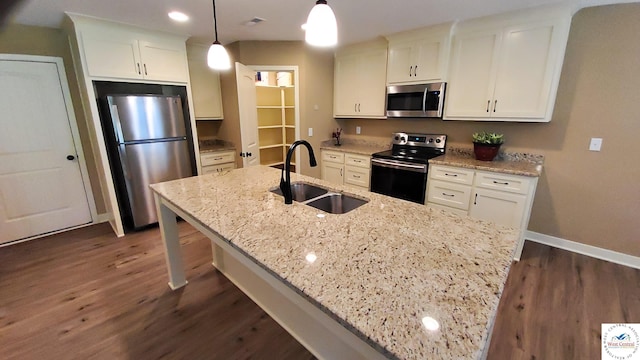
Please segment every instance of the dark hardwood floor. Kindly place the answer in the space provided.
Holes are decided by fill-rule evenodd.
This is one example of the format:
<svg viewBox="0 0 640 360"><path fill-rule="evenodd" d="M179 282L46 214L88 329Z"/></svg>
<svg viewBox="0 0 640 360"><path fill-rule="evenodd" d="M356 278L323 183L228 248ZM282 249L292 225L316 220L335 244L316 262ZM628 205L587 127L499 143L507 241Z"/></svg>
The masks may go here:
<svg viewBox="0 0 640 360"><path fill-rule="evenodd" d="M223 276L212 267L210 242L185 222L180 222L180 231L189 285L175 292L168 288L164 256L157 228L116 238L107 224L101 224L7 247L0 248L0 359L313 359L312 355ZM500 305L489 354L489 359L600 359L600 322L640 322L640 271L528 242L521 261L513 266Z"/></svg>

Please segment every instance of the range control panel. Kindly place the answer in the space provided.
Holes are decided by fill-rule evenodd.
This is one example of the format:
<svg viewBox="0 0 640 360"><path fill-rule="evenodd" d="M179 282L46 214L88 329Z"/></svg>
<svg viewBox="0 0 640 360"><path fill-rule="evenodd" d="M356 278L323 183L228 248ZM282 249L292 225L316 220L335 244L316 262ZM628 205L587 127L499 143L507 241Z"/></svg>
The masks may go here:
<svg viewBox="0 0 640 360"><path fill-rule="evenodd" d="M446 138L447 136L443 134L415 134L398 132L393 134L392 143L395 145L404 145L424 147L437 148L445 149Z"/></svg>

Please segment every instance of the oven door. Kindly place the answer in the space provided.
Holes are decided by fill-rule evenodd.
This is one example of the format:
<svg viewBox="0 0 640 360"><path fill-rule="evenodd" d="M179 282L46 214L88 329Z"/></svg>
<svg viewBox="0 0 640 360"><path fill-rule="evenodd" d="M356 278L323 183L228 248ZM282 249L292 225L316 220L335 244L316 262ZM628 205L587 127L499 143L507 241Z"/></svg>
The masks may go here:
<svg viewBox="0 0 640 360"><path fill-rule="evenodd" d="M371 163L371 191L385 195L422 204L425 202L425 197L428 166L427 165L410 163L393 160L372 158Z"/></svg>

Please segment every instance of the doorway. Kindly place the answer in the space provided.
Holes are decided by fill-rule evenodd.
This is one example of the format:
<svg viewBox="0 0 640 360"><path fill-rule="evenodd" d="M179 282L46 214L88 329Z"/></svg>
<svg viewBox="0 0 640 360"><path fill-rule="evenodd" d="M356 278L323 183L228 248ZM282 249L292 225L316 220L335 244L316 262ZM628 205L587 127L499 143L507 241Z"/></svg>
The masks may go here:
<svg viewBox="0 0 640 360"><path fill-rule="evenodd" d="M284 164L288 150L292 143L300 138L299 114L300 110L299 101L299 79L297 66L250 66L256 73L256 106L258 121L258 134L261 165L269 166L281 169ZM299 148L292 158L292 170L298 173L300 167L296 166L296 161L299 157Z"/></svg>

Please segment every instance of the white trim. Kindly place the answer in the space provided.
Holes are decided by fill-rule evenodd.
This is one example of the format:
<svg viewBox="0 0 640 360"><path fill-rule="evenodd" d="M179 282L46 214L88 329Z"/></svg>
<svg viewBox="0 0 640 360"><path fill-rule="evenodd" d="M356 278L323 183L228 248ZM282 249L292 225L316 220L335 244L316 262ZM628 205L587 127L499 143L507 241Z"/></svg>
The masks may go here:
<svg viewBox="0 0 640 360"><path fill-rule="evenodd" d="M255 71L293 71L293 75L294 77L293 82L294 86L295 116L295 140L300 139L300 99L299 94L300 90L299 75L299 67L296 65L245 65ZM298 147L295 151L295 159L300 159L300 150ZM295 166L295 173L301 173L301 166ZM286 139L283 139L285 143L286 143Z"/></svg>
<svg viewBox="0 0 640 360"><path fill-rule="evenodd" d="M96 219L95 222L96 223L100 223L109 222L110 218L110 215L107 213L101 213L103 214L98 214Z"/></svg>
<svg viewBox="0 0 640 360"><path fill-rule="evenodd" d="M614 251L580 243L564 239L531 231L525 231L525 239L531 241L562 249L599 259L634 268L640 269L640 257L630 255Z"/></svg>

